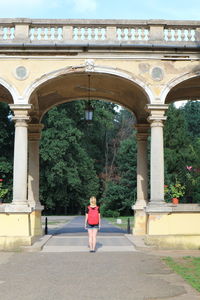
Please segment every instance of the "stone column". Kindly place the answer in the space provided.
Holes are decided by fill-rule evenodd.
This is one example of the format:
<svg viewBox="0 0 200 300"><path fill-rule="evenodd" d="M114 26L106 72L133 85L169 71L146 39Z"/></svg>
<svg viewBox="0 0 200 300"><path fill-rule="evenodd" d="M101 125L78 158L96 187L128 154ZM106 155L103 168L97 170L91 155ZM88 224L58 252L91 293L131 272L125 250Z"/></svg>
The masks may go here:
<svg viewBox="0 0 200 300"><path fill-rule="evenodd" d="M151 165L150 180L151 188L150 205L159 205L157 206L163 205L164 201L164 160L163 137L163 123L166 119L165 115L165 110L169 107L166 105L149 105L148 108L151 114L148 119L150 123L151 129Z"/></svg>
<svg viewBox="0 0 200 300"><path fill-rule="evenodd" d="M43 126L42 124L29 124L29 131L28 135L29 141L29 147L28 168L28 202L31 207L37 210L42 210L43 208L40 203L39 198L39 144L41 133Z"/></svg>
<svg viewBox="0 0 200 300"><path fill-rule="evenodd" d="M14 154L14 163L13 186L13 200L12 204L22 206L29 204L27 202L27 167L28 145L28 141L27 137L28 129L28 123L30 118L28 115L28 110L32 107L29 105L10 105L11 109L14 111L14 115L13 119L15 122L15 131Z"/></svg>
<svg viewBox="0 0 200 300"><path fill-rule="evenodd" d="M137 200L135 206L135 207L142 208L146 207L148 196L148 170L147 149L147 142L149 126L148 124L139 124L136 126L137 132L137 183Z"/></svg>
<svg viewBox="0 0 200 300"><path fill-rule="evenodd" d="M145 207L147 206L148 198L148 170L147 147L147 140L148 136L149 124L138 124L137 126L136 124L137 133L136 138L137 136L137 200L134 206L133 207L135 214L135 218L133 232L134 235L144 235L146 232L146 216Z"/></svg>

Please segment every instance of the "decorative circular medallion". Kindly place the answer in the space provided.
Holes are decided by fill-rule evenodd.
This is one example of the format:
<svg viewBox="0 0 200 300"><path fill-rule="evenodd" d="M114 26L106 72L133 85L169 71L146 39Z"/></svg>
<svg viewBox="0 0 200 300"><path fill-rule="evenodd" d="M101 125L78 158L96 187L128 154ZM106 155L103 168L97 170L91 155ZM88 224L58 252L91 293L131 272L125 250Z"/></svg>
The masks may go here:
<svg viewBox="0 0 200 300"><path fill-rule="evenodd" d="M17 79L22 80L24 80L28 77L28 73L27 69L23 66L18 66L15 71L15 75Z"/></svg>
<svg viewBox="0 0 200 300"><path fill-rule="evenodd" d="M164 72L163 72L162 68L158 67L154 67L151 72L151 77L152 75L153 80L157 81L161 81L162 80L164 76Z"/></svg>

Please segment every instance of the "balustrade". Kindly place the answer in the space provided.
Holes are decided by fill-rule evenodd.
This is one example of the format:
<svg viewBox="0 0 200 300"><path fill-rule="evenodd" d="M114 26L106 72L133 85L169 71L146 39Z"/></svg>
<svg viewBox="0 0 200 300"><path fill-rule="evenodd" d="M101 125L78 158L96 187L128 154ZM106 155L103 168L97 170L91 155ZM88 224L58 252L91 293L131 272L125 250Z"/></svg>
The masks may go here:
<svg viewBox="0 0 200 300"><path fill-rule="evenodd" d="M60 44L58 43L68 43L85 42L89 44L97 42L97 44L102 43L129 43L133 44L141 41L144 44L154 44L162 42L162 45L172 44L186 45L200 43L200 21L167 21L151 20L147 21L121 20L47 20L43 19L39 20L21 19L0 19L0 43L7 43L12 42L13 46L16 43L25 43L38 44L43 42Z"/></svg>
<svg viewBox="0 0 200 300"><path fill-rule="evenodd" d="M76 40L90 40L88 41L92 40L101 41L106 40L106 28L104 27L87 27L80 26L76 27L73 27L73 39Z"/></svg>
<svg viewBox="0 0 200 300"><path fill-rule="evenodd" d="M0 26L0 40L6 41L13 40L15 36L15 28L12 26Z"/></svg>
<svg viewBox="0 0 200 300"><path fill-rule="evenodd" d="M35 27L30 27L29 33L29 37L31 41L58 41L63 39L63 34L62 36L63 31L62 27L54 27L50 26L46 27L42 27L38 26L39 27L33 26Z"/></svg>
<svg viewBox="0 0 200 300"><path fill-rule="evenodd" d="M186 41L196 41L195 28L182 28L170 27L164 30L164 40L168 42L175 41L185 42Z"/></svg>
<svg viewBox="0 0 200 300"><path fill-rule="evenodd" d="M117 38L118 40L127 41L145 41L149 40L149 28L141 27L132 27L124 28L118 27L117 30Z"/></svg>

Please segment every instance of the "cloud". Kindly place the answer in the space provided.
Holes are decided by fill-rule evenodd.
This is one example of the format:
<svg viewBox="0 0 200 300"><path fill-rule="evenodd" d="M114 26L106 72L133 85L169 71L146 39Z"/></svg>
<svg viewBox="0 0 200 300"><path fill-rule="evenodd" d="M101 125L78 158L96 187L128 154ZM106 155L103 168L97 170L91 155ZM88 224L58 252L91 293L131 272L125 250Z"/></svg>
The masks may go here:
<svg viewBox="0 0 200 300"><path fill-rule="evenodd" d="M77 12L92 12L96 10L97 6L97 1L95 0L72 0L74 8Z"/></svg>

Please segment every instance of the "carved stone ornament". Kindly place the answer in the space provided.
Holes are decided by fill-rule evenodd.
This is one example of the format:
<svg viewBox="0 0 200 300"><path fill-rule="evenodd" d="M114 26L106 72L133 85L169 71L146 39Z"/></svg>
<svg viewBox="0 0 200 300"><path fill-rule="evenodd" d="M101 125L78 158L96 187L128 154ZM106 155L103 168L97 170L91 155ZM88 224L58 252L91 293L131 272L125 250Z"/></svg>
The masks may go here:
<svg viewBox="0 0 200 300"><path fill-rule="evenodd" d="M94 72L94 70L95 64L93 59L89 59L85 60L85 71L90 72Z"/></svg>
<svg viewBox="0 0 200 300"><path fill-rule="evenodd" d="M25 80L28 76L28 70L23 66L18 66L15 70L15 74L14 72L15 77L19 80Z"/></svg>
<svg viewBox="0 0 200 300"><path fill-rule="evenodd" d="M151 72L152 79L156 81L161 81L164 77L164 73L162 69L163 68L158 67L154 67Z"/></svg>

